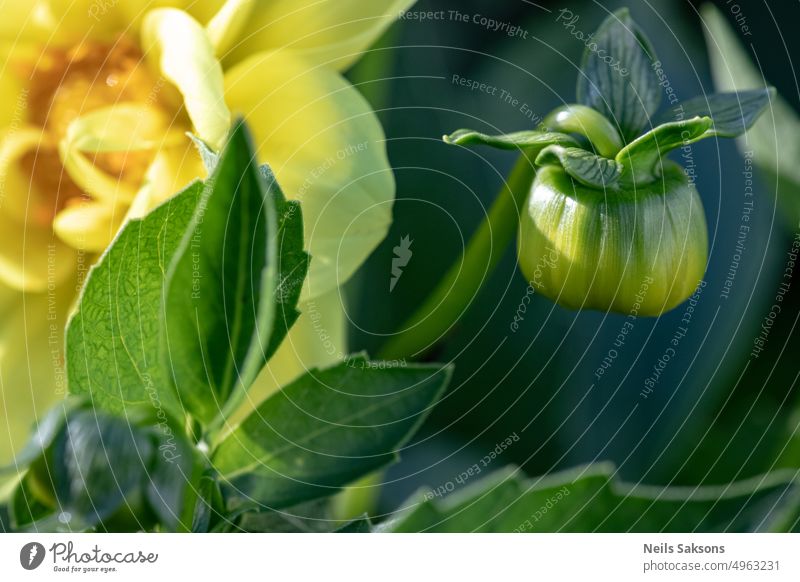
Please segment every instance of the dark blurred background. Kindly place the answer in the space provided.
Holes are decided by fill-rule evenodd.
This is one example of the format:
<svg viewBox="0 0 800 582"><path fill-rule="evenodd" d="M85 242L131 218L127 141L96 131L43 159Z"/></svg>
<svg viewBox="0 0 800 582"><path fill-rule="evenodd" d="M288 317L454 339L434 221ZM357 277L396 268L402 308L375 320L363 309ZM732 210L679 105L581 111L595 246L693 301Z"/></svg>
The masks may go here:
<svg viewBox="0 0 800 582"><path fill-rule="evenodd" d="M482 472L517 463L531 476L599 460L613 460L625 480L661 484L720 483L755 475L780 466L800 467L800 448L792 439L798 426L798 340L793 333L800 311L800 282L797 274L759 358L749 354L775 299L798 219L776 203L776 192L764 182L758 182L751 226L729 299L720 296L735 250L742 213L745 162L733 140L707 140L693 147L697 183L706 210L711 249L705 286L687 331L648 398L640 395L685 315L686 305L657 319L640 319L601 380L594 377L625 320L624 316L567 311L536 295L516 333L509 328L528 285L515 265L515 251L511 248L452 333L426 359L455 362L456 373L448 394L386 479L381 506L388 511L417 488L449 482L515 432L520 438ZM395 222L386 240L348 287L352 347L374 353L414 310L454 260L482 218L516 157L514 152L452 147L441 142L441 135L465 126L491 133L527 129L556 106L575 101L575 80L584 46L556 21L561 8L581 17L575 27L589 34L611 11L626 4L652 42L680 100L714 91L697 2L667 1L592 2L420 0L413 11L446 11L444 21L400 21L348 76L374 105L386 130L389 154L398 181ZM798 0L771 2L715 2L747 47L757 55L765 76L794 108L800 111L800 93L791 60L800 56L800 37L792 29L800 19ZM406 234L413 240L411 260L393 290L389 286L393 249ZM495 86L519 99L519 105L453 84L453 74ZM475 14L521 27L514 37L471 22ZM470 23L449 18L450 9L470 16Z"/></svg>

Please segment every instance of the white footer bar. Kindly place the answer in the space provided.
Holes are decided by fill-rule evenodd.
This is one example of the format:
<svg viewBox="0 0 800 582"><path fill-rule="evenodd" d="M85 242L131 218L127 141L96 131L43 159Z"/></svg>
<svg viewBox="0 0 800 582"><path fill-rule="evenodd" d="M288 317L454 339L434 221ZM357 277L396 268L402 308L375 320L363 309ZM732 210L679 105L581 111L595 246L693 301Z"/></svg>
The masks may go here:
<svg viewBox="0 0 800 582"><path fill-rule="evenodd" d="M233 582L240 580L310 580L316 578L327 582L435 580L481 581L504 580L613 580L617 582L648 580L723 580L764 581L800 580L800 535L754 534L460 534L201 534L104 534L54 535L0 534L0 580L77 580L84 579L121 581L166 580L168 576L194 577L198 580L223 579Z"/></svg>

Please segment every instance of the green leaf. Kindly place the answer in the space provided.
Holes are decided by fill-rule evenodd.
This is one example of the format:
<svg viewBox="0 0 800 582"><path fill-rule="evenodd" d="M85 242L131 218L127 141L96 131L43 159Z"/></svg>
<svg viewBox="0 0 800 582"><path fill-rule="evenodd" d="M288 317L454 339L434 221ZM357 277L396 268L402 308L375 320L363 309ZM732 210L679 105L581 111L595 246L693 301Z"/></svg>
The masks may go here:
<svg viewBox="0 0 800 582"><path fill-rule="evenodd" d="M785 512L792 512L798 487L794 471L781 471L728 485L701 487L668 488L620 483L615 477L615 468L608 464L596 464L536 479L522 480L519 469L506 468L444 499L436 499L430 492L424 496L411 510L386 526L389 530L399 532L720 532L768 531L785 527Z"/></svg>
<svg viewBox="0 0 800 582"><path fill-rule="evenodd" d="M21 451L16 455L13 463L5 466L0 466L0 476L7 475L14 475L22 471L31 463L41 456L46 449L50 446L57 435L62 429L70 412L83 404L80 398L68 398L54 405L37 425L35 430Z"/></svg>
<svg viewBox="0 0 800 582"><path fill-rule="evenodd" d="M299 311L296 307L305 277L308 269L309 257L303 248L303 230L302 211L299 201L286 200L274 175L268 165L264 164L258 168L268 185L268 191L274 193L278 217L279 265L279 280L276 292L276 299L278 310L275 323L265 356L268 360L275 352L288 331L299 316ZM219 157L206 143L190 133L189 135L199 150L207 170L211 173L216 167Z"/></svg>
<svg viewBox="0 0 800 582"><path fill-rule="evenodd" d="M561 146L549 146L542 150L536 159L536 165L559 165L574 179L584 185L597 188L608 188L613 186L618 180L621 174L621 165L614 160L602 157L580 148L565 148Z"/></svg>
<svg viewBox="0 0 800 582"><path fill-rule="evenodd" d="M617 154L616 159L622 169L621 182L628 184L636 183L645 184L659 178L662 173L662 166L661 161L664 156L675 148L690 144L704 138L713 136L709 131L712 126L712 120L707 117L696 117L683 121L666 123L657 127L638 138L624 148Z"/></svg>
<svg viewBox="0 0 800 582"><path fill-rule="evenodd" d="M9 505L3 504L0 507L0 533L12 533L11 519L8 506Z"/></svg>
<svg viewBox="0 0 800 582"><path fill-rule="evenodd" d="M794 228L800 218L800 157L800 117L788 102L776 93L771 100L769 109L747 133L737 141L742 153L752 152L752 157L759 170L763 172L777 191ZM720 12L712 4L706 4L702 9L702 17L707 27L705 31L715 85L721 90L743 92L749 89L768 90L765 80Z"/></svg>
<svg viewBox="0 0 800 582"><path fill-rule="evenodd" d="M484 145L501 149L521 149L532 150L533 155L548 145L578 146L578 142L570 136L564 133L532 130L528 130L498 135L489 135L467 129L460 129L449 135L443 136L443 140L449 144L466 146L471 145Z"/></svg>
<svg viewBox="0 0 800 582"><path fill-rule="evenodd" d="M416 430L442 392L450 376L450 368L427 365L381 368L380 362L367 362L361 355L326 370L311 370L266 400L232 432L222 442L211 458L222 478L233 488L270 507L286 507L302 501L333 494L340 488L394 460L398 450Z"/></svg>
<svg viewBox="0 0 800 582"><path fill-rule="evenodd" d="M330 533L344 522L332 518L329 503L324 499L316 499L278 510L271 509L261 506L251 504L249 511L243 511L244 507L239 507L232 513L238 517L238 529L253 533Z"/></svg>
<svg viewBox="0 0 800 582"><path fill-rule="evenodd" d="M304 249L302 209L298 201L288 200L284 197L271 170L265 165L261 165L260 170L270 189L275 195L275 202L278 219L277 243L278 247L278 277L274 297L276 311L271 334L264 355L266 361L273 355L300 314L297 306L308 269L310 258Z"/></svg>
<svg viewBox="0 0 800 582"><path fill-rule="evenodd" d="M617 125L624 140L630 143L650 123L650 119L658 110L661 100L659 81L652 65L656 57L651 44L631 18L628 9L621 9L611 15L602 23L585 50L577 86L577 100L599 111Z"/></svg>
<svg viewBox="0 0 800 582"><path fill-rule="evenodd" d="M93 404L99 408L123 414L131 404L153 404L163 408L176 418L183 418L183 408L160 360L160 325L162 314L163 277L194 212L203 186L201 182L195 182L143 218L130 221L92 269L80 297L76 311L68 322L66 334L66 362L70 393L89 395Z"/></svg>
<svg viewBox="0 0 800 582"><path fill-rule="evenodd" d="M148 433L132 429L128 422L110 415L89 410L83 410L71 415L62 434L57 438L48 463L62 523L71 529L80 529L106 521L124 507L129 507L135 492L139 491L147 476L156 449L154 441Z"/></svg>
<svg viewBox="0 0 800 582"><path fill-rule="evenodd" d="M678 111L685 119L696 117L709 117L714 121L709 135L724 137L737 137L743 134L752 127L776 95L775 88L770 88L750 90L739 93L721 93L696 97L673 109L672 112ZM667 116L662 118L664 122L674 121Z"/></svg>
<svg viewBox="0 0 800 582"><path fill-rule="evenodd" d="M243 124L238 124L221 159L212 159L214 171L206 184L197 182L144 218L126 225L89 277L77 311L69 323L67 334L69 382L72 393L91 395L96 406L123 414L127 406L149 402L181 419L186 409L204 421L212 420L237 387L242 391L251 383L298 316L296 306L309 261L302 247L302 215L297 202L286 202L268 168L257 166Z"/></svg>
<svg viewBox="0 0 800 582"><path fill-rule="evenodd" d="M53 506L40 497L33 488L33 482L31 479L23 478L18 485L13 494L10 501L9 512L10 525L16 530L23 530L28 528L36 522L47 518L53 511Z"/></svg>
<svg viewBox="0 0 800 582"><path fill-rule="evenodd" d="M48 447L32 463L15 491L11 502L15 528L50 531L85 531L97 528L115 530L145 529L154 525L153 515L164 530L176 530L188 526L188 510L192 502L196 452L177 427L173 430L165 416L144 408L132 409L127 418L93 410L88 403L81 403L72 408Z"/></svg>
<svg viewBox="0 0 800 582"><path fill-rule="evenodd" d="M353 520L338 529L335 530L334 533L373 533L373 525L367 515L363 516Z"/></svg>
<svg viewBox="0 0 800 582"><path fill-rule="evenodd" d="M243 122L235 127L205 187L199 205L167 275L164 358L172 373L176 387L186 407L201 421L209 423L239 400L246 389L250 386L297 316L295 309L308 261L302 249L302 218L297 205L285 202L274 178L267 180L256 162L255 151ZM276 216L276 206L280 206L281 220Z"/></svg>
<svg viewBox="0 0 800 582"><path fill-rule="evenodd" d="M152 419L152 429L150 433L155 440L154 459L144 484L144 494L149 506L158 518L158 522L168 531L184 531L189 529L192 523L194 503L196 496L196 484L199 480L201 467L198 453L179 426L161 419Z"/></svg>
<svg viewBox="0 0 800 582"><path fill-rule="evenodd" d="M197 502L194 509L191 532L196 533L206 533L212 531L216 525L221 522L224 511L224 502L218 481L214 475L207 474L202 476L197 487Z"/></svg>

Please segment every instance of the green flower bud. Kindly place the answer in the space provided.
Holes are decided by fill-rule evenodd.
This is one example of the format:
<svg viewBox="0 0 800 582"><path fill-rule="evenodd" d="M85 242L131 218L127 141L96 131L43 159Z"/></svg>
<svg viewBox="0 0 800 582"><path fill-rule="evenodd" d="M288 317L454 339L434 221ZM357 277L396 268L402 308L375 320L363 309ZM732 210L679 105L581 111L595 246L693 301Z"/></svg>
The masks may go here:
<svg viewBox="0 0 800 582"><path fill-rule="evenodd" d="M521 217L518 250L519 266L534 290L567 308L608 310L628 314L656 316L680 304L692 294L703 276L707 259L708 246L705 216L698 194L678 165L667 161L661 179L642 186L604 190L583 185L570 177L562 167L549 165L539 169Z"/></svg>
<svg viewBox="0 0 800 582"><path fill-rule="evenodd" d="M625 8L609 16L592 37L592 44L584 53L576 93L579 103L565 105L548 114L537 129L492 136L464 128L444 137L446 142L458 145L479 144L524 152L523 161L538 168L520 216L518 251L519 266L534 290L567 308L604 310L636 315L657 316L675 307L691 296L704 275L708 251L706 222L700 198L680 166L664 158L670 151L707 138L738 137L753 125L775 95L773 87L742 92L703 95L681 103L681 120L675 121L673 109L659 113L662 95L653 48ZM604 55L614 53L620 67L610 67ZM518 191L509 186L508 190L514 197Z"/></svg>

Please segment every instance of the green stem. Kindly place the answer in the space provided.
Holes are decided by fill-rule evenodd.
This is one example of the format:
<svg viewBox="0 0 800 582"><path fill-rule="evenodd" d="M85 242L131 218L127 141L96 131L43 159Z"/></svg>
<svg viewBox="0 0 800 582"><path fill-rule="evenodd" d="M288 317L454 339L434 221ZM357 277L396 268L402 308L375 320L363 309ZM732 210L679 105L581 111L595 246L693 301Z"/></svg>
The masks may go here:
<svg viewBox="0 0 800 582"><path fill-rule="evenodd" d="M486 218L472 237L460 258L452 266L424 303L401 328L401 332L391 338L379 353L380 357L387 360L416 357L436 343L457 322L476 295L482 285L496 266L517 232L520 213L524 211L523 204L529 192L536 171L532 161L536 153L529 152L520 156L506 182L492 205Z"/></svg>
<svg viewBox="0 0 800 582"><path fill-rule="evenodd" d="M208 425L202 437L209 447L209 451L213 451L216 447L227 435L233 427L229 426L229 421L244 402L248 391L238 384L222 407L220 411Z"/></svg>

